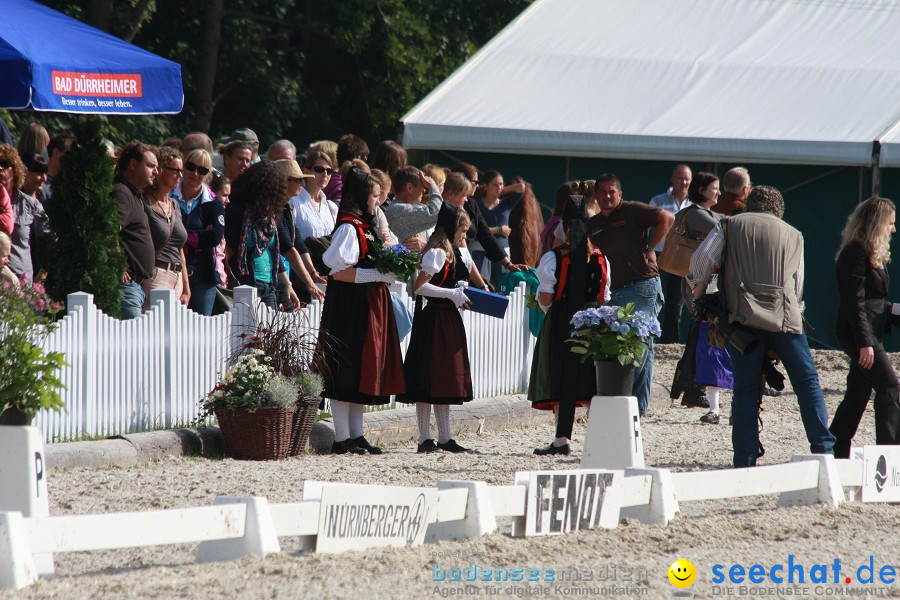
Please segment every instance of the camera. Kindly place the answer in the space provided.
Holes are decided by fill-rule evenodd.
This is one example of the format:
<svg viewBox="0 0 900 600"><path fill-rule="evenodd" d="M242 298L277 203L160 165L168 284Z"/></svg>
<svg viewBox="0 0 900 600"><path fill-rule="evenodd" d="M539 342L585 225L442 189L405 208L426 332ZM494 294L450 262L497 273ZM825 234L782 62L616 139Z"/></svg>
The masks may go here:
<svg viewBox="0 0 900 600"><path fill-rule="evenodd" d="M725 342L725 346L738 352L744 356L752 352L759 346L759 339L747 328L742 325L734 323L729 323L727 311L720 293L706 295L694 301L695 311L695 319L699 321L706 320L715 325L721 337Z"/></svg>

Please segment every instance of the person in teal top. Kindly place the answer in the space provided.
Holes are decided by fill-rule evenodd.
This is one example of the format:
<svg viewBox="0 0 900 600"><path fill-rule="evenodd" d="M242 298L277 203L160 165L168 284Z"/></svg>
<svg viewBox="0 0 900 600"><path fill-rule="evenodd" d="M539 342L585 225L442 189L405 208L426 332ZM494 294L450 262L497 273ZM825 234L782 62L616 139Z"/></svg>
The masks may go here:
<svg viewBox="0 0 900 600"><path fill-rule="evenodd" d="M299 310L301 302L292 288L288 275L279 259L278 232L277 225L282 213L282 208L287 199L287 182L279 168L267 160L252 166L234 183L230 202L225 211L225 227L226 255L231 272L240 284L257 287L259 300L273 309L277 309L276 286L280 282L287 289L290 302Z"/></svg>

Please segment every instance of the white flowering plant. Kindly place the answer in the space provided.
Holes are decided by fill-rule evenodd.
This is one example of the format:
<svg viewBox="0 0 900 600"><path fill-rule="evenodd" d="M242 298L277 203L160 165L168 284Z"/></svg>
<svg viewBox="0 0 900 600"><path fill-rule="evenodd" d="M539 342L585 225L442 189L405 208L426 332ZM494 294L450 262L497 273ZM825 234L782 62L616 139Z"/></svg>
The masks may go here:
<svg viewBox="0 0 900 600"><path fill-rule="evenodd" d="M571 351L582 356L582 363L589 358L598 361L617 361L624 366L639 366L653 337L661 335L660 324L656 318L644 312L634 310L634 303L630 303L623 307L607 305L575 312L571 320L573 338L568 339L572 344Z"/></svg>
<svg viewBox="0 0 900 600"><path fill-rule="evenodd" d="M276 374L271 358L260 349L251 349L237 357L222 379L204 398L201 403L201 419L205 419L219 409L241 409L253 412L260 408L292 406L296 401L299 388L296 383L281 375Z"/></svg>

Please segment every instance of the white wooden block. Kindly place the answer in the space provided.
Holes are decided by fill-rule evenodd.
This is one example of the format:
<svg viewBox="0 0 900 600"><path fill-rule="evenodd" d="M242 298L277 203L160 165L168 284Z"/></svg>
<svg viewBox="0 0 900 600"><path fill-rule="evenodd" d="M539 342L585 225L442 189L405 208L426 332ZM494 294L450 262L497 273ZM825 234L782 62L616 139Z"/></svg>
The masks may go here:
<svg viewBox="0 0 900 600"><path fill-rule="evenodd" d="M513 485L511 486L493 486L489 487L489 495L492 507L495 517L505 516L518 517L524 517L526 506L526 496L527 488L523 485Z"/></svg>
<svg viewBox="0 0 900 600"><path fill-rule="evenodd" d="M467 507L467 502L469 495L469 486L448 486L442 487L441 482L438 482L438 492L436 500L436 505L434 514L432 516L432 523L441 523L451 521L461 520L466 517ZM463 483L472 483L470 482L460 482Z"/></svg>
<svg viewBox="0 0 900 600"><path fill-rule="evenodd" d="M32 549L37 552L65 552L112 549L170 544L191 543L220 539L244 537L247 508L243 505L228 505L154 511L63 516L27 519L25 523Z"/></svg>
<svg viewBox="0 0 900 600"><path fill-rule="evenodd" d="M3 484L0 488L0 511L18 511L25 518L49 516L49 507L47 485L47 471L42 439L40 430L30 426L0 426L0 480ZM52 554L41 553L33 557L39 576L53 576L54 570Z"/></svg>
<svg viewBox="0 0 900 600"><path fill-rule="evenodd" d="M821 503L837 507L843 499L843 490L834 457L833 455L811 454L793 455L790 462L795 463L811 462L818 465L818 478L815 486L808 489L783 492L778 498L778 506L784 507L788 506L807 505Z"/></svg>
<svg viewBox="0 0 900 600"><path fill-rule="evenodd" d="M590 412L581 463L581 469L608 469L643 468L645 464L638 406L636 396L593 396L591 403L593 408Z"/></svg>
<svg viewBox="0 0 900 600"><path fill-rule="evenodd" d="M319 500L305 500L298 503L271 504L270 509L277 536L282 537L297 537L299 542L299 550L304 551L314 552L319 518L320 504Z"/></svg>
<svg viewBox="0 0 900 600"><path fill-rule="evenodd" d="M672 473L667 469L651 468L653 469L625 469L625 481L632 479L642 479L646 476L650 476L650 487L649 502L642 506L638 505L621 508L621 517L635 518L646 524L654 524L665 525L673 519L679 510L678 500L675 494L675 488L672 478ZM644 482L640 482L643 489Z"/></svg>
<svg viewBox="0 0 900 600"><path fill-rule="evenodd" d="M0 516L0 588L19 590L36 582L38 578L27 533L21 512L2 512Z"/></svg>
<svg viewBox="0 0 900 600"><path fill-rule="evenodd" d="M456 496L456 504L462 508L462 515L455 520L441 518L438 522L432 523L426 532L426 542L435 542L443 540L456 540L481 537L497 531L497 525L490 496L486 482L472 481L443 480L438 482L438 496L440 505L442 494L447 494L451 492L466 492L462 497Z"/></svg>
<svg viewBox="0 0 900 600"><path fill-rule="evenodd" d="M282 537L313 535L317 533L320 505L319 500L305 500L297 503L270 504L270 509L277 536Z"/></svg>
<svg viewBox="0 0 900 600"><path fill-rule="evenodd" d="M640 475L630 469L625 471L625 476L622 481L622 499L621 506L624 508L635 506L643 506L651 503L651 493L653 482L653 475Z"/></svg>
<svg viewBox="0 0 900 600"><path fill-rule="evenodd" d="M672 473L675 495L679 503L688 501L730 498L781 493L818 487L819 470L818 463L812 462L793 463L712 471L703 471Z"/></svg>
<svg viewBox="0 0 900 600"><path fill-rule="evenodd" d="M214 505L225 505L238 503L245 504L247 508L244 536L240 538L236 538L203 542L198 549L197 558L197 563L232 560L250 554L263 558L266 554L280 552L280 546L276 533L267 499L263 497L242 497L220 496L215 498Z"/></svg>
<svg viewBox="0 0 900 600"><path fill-rule="evenodd" d="M836 464L841 485L844 489L845 497L845 501L854 502L861 501L861 493L864 477L864 463L861 457L863 451L859 450L860 458L848 459L835 459Z"/></svg>

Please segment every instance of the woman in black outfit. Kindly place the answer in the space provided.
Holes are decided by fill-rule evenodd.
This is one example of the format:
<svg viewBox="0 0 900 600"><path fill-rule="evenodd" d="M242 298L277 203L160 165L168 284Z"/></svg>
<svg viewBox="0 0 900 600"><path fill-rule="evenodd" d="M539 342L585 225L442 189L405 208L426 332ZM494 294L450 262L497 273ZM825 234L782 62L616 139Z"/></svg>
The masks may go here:
<svg viewBox="0 0 900 600"><path fill-rule="evenodd" d="M829 430L836 436L834 453L837 458L848 458L852 441L873 389L875 393L874 407L877 445L894 445L900 443L900 384L882 344L883 333L889 333L892 321L900 314L900 304L887 301L890 282L886 266L890 259L889 243L895 230L895 205L889 200L873 196L858 205L850 216L844 229L836 263L836 273L840 300L837 318L836 335L841 348L851 359L845 395L835 414Z"/></svg>

